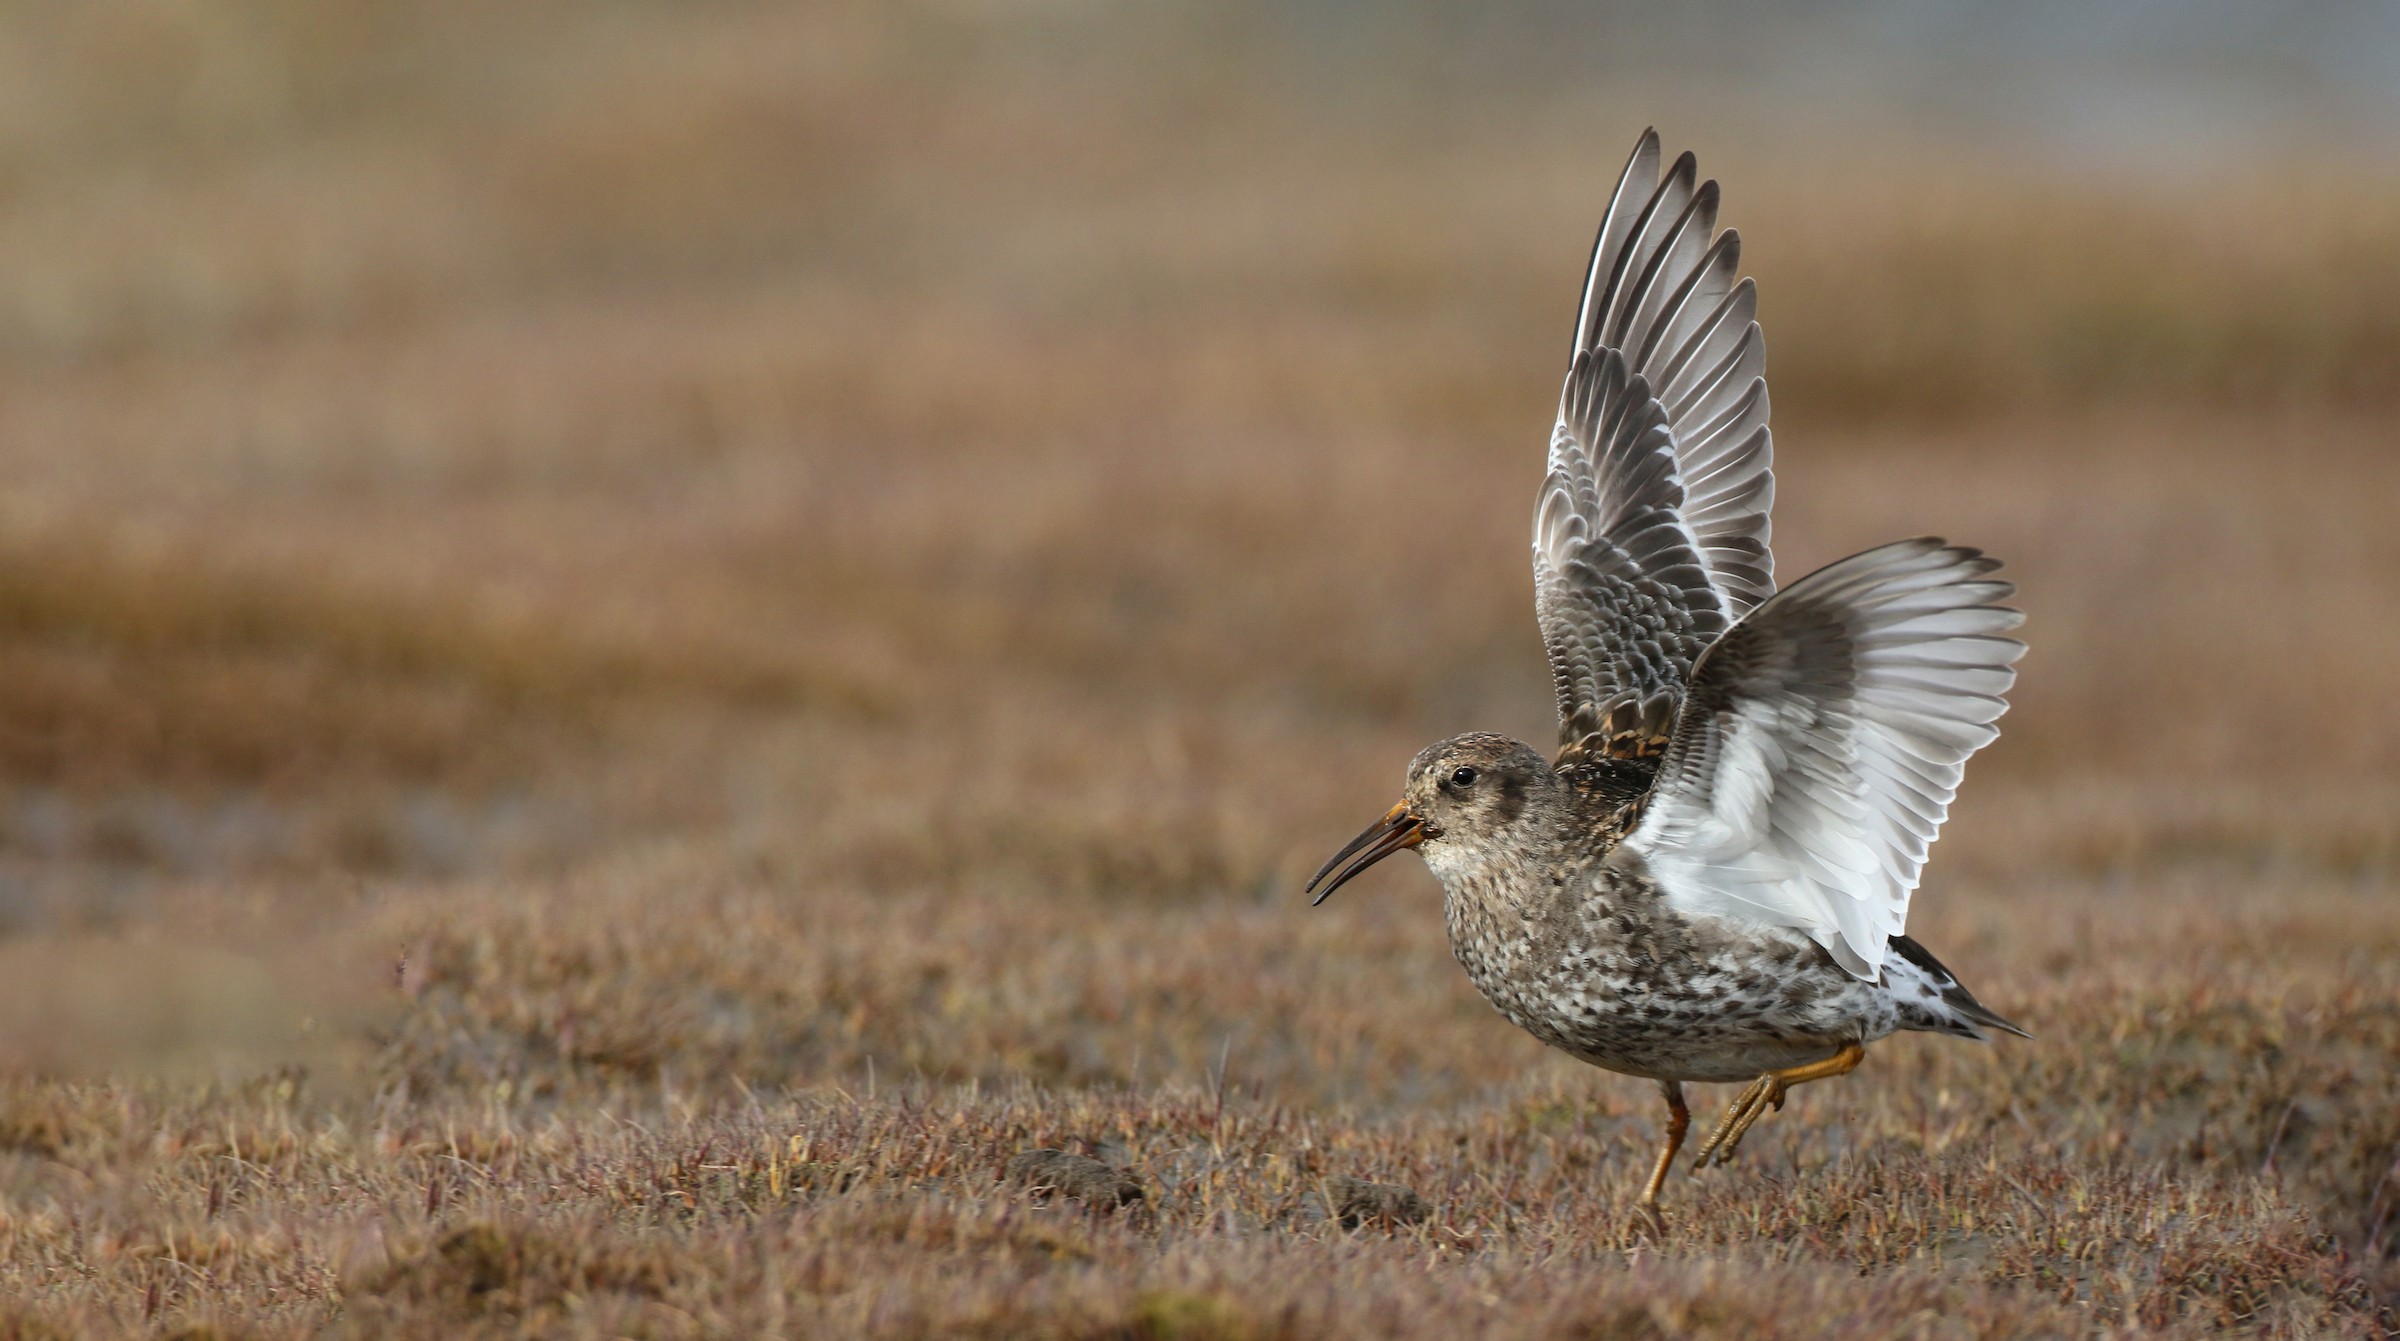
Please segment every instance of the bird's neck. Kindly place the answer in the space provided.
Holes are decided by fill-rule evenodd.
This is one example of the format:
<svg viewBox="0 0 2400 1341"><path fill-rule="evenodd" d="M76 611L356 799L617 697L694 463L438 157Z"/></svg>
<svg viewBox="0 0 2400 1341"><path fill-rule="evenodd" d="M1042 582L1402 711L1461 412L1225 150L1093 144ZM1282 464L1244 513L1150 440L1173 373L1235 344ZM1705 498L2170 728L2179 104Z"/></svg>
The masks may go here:
<svg viewBox="0 0 2400 1341"><path fill-rule="evenodd" d="M1571 785L1560 785L1526 808L1523 820L1476 843L1430 847L1423 852L1428 865L1442 885L1452 916L1520 916L1534 901L1552 897L1567 885L1588 886L1591 872L1622 839L1620 816L1626 804L1618 798Z"/></svg>

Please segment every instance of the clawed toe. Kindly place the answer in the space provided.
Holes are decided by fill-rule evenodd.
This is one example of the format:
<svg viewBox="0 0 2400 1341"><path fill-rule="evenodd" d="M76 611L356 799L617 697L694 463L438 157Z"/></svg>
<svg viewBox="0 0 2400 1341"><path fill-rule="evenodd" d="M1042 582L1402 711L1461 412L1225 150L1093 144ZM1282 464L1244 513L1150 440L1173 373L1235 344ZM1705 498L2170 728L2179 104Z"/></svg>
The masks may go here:
<svg viewBox="0 0 2400 1341"><path fill-rule="evenodd" d="M1749 1129L1769 1110L1781 1111L1788 1090L1779 1075L1768 1074L1759 1077L1734 1100L1716 1129L1700 1147L1694 1168L1705 1168L1713 1163L1721 1166L1729 1162Z"/></svg>

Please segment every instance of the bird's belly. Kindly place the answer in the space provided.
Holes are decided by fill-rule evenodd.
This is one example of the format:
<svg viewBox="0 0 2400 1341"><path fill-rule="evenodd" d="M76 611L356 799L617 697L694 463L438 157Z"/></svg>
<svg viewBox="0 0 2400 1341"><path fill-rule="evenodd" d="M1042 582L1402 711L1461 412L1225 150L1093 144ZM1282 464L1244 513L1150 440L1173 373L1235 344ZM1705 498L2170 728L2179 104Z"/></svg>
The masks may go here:
<svg viewBox="0 0 2400 1341"><path fill-rule="evenodd" d="M1890 1033L1897 1020L1882 993L1846 978L1798 982L1755 972L1721 972L1691 964L1674 973L1609 956L1578 954L1560 962L1475 954L1468 947L1454 946L1477 987L1501 1014L1543 1042L1604 1069L1635 1076L1692 1081L1746 1081L1764 1072L1824 1060L1851 1042L1867 1041Z"/></svg>
<svg viewBox="0 0 2400 1341"><path fill-rule="evenodd" d="M1706 1082L1744 1082L1767 1072L1787 1069L1831 1058L1846 1044L1842 1041L1730 1037L1694 1045L1693 1039L1668 1040L1663 1045L1642 1040L1613 1042L1603 1049L1567 1048L1580 1060L1618 1073L1655 1079Z"/></svg>

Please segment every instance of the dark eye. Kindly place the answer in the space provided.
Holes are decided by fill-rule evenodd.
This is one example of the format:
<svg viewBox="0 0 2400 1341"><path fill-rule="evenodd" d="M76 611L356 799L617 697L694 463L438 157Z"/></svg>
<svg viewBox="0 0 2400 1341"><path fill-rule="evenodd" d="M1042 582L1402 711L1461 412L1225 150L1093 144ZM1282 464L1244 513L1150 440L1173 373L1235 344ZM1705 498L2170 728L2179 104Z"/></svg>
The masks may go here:
<svg viewBox="0 0 2400 1341"><path fill-rule="evenodd" d="M1468 766L1462 766L1453 771L1449 779L1452 784L1461 788L1471 787L1477 781L1478 775L1477 770Z"/></svg>

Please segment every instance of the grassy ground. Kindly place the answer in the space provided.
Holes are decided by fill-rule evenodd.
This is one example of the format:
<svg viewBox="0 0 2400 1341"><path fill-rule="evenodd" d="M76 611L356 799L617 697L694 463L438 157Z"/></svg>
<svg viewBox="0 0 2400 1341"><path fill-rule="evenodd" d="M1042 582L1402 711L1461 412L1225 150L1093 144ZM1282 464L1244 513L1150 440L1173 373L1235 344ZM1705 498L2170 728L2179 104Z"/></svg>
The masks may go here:
<svg viewBox="0 0 2400 1341"><path fill-rule="evenodd" d="M2140 184L1899 140L1763 141L1723 114L1494 89L1436 106L1396 54L1325 92L1266 15L885 7L343 5L22 7L0 24L0 769L0 1335L1049 1335L1062 1337L2380 1335L2400 1307L2400 719L2384 706L2400 645L2400 461L2391 452L2400 182L2308 161ZM1628 1212L1660 1118L1652 1089L1547 1055L1484 1007L1446 956L1431 879L1399 862L1312 912L1295 891L1314 862L1388 804L1416 747L1468 726L1547 738L1523 540L1577 263L1608 175L1647 119L1704 152L1761 279L1779 412L1778 547L1787 576L1881 539L1940 532L2008 558L2034 644L2004 740L1978 760L1910 927L2037 1042L1895 1041L1760 1126L1735 1167L1670 1183L1670 1232L1646 1238ZM1011 1178L1011 1158L1044 1147L1127 1169L1141 1198L1100 1208ZM1413 1189L1424 1214L1357 1214L1357 1178Z"/></svg>

